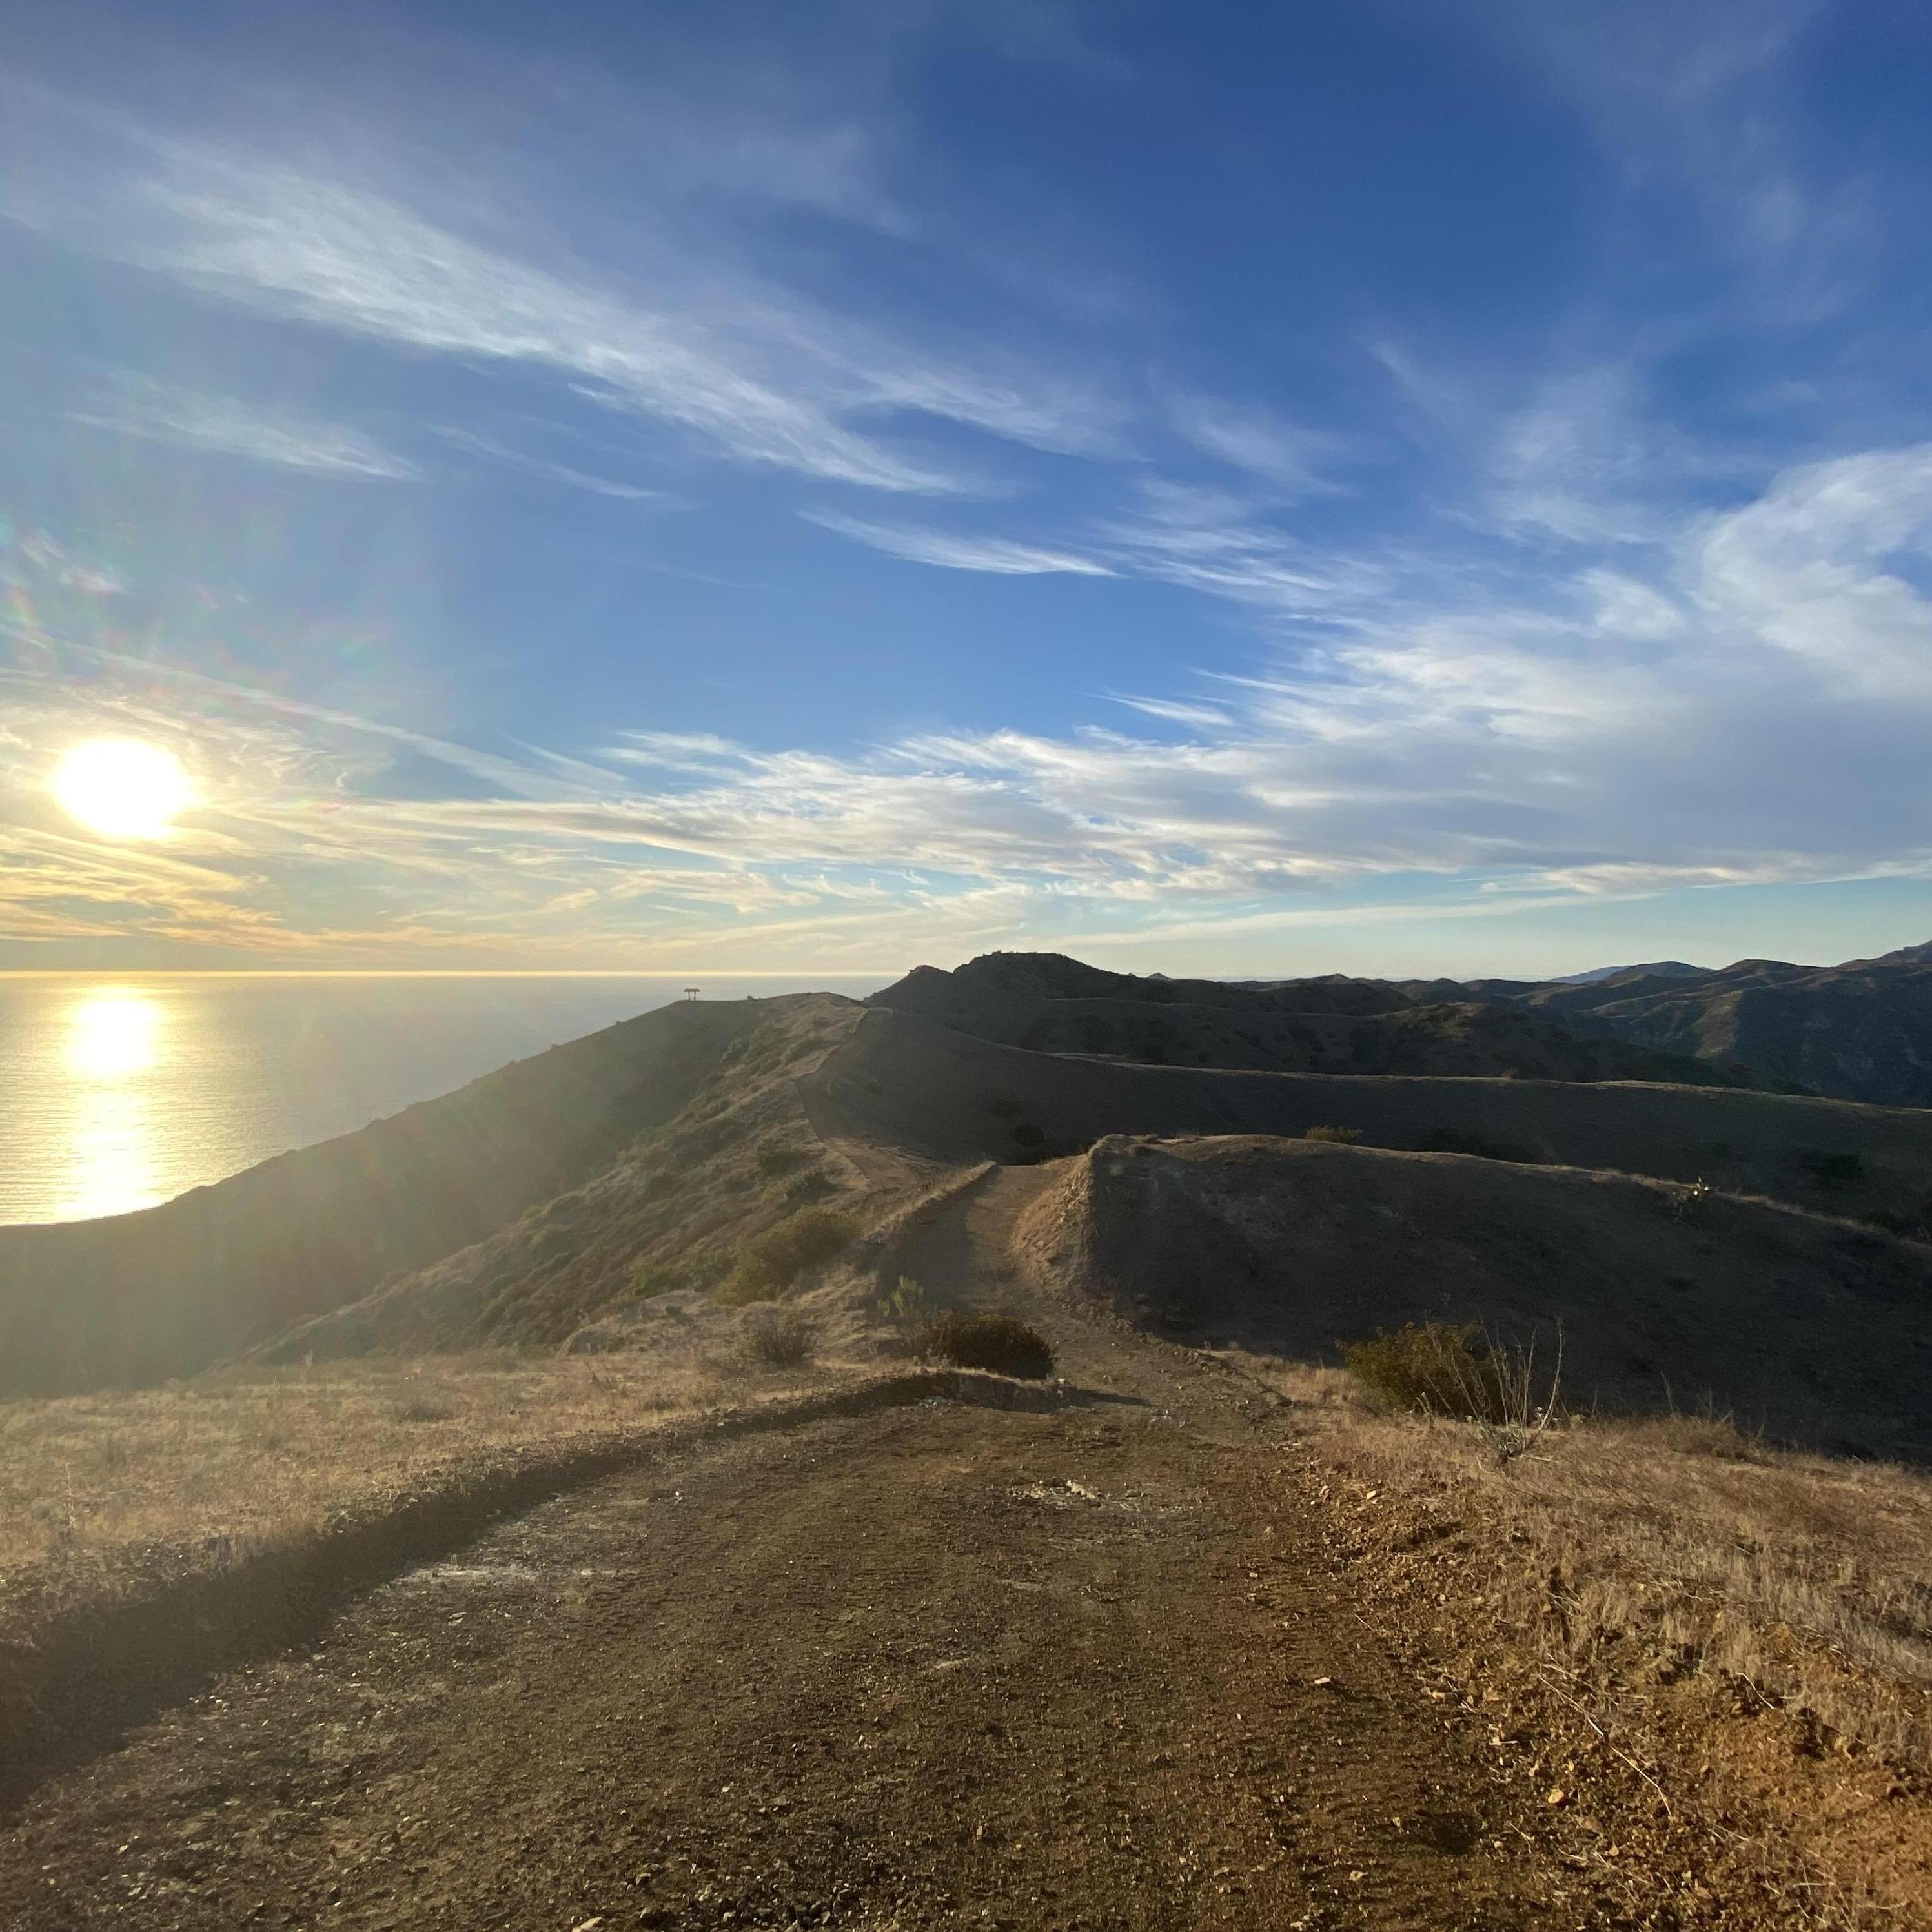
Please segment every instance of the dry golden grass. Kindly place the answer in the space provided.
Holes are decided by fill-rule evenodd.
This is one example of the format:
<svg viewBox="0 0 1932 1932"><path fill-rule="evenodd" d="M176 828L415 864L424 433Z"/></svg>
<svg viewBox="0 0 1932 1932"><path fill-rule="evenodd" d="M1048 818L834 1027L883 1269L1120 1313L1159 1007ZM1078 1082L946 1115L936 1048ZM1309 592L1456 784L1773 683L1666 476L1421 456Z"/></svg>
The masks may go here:
<svg viewBox="0 0 1932 1932"><path fill-rule="evenodd" d="M1932 1771L1932 1474L1893 1465L1838 1460L1773 1448L1714 1418L1579 1420L1540 1437L1532 1454L1505 1466L1472 1426L1380 1414L1340 1371L1250 1364L1306 1417L1312 1444L1347 1476L1451 1530L1468 1526L1510 1556L1491 1576L1481 1606L1536 1636L1552 1661L1589 1681L1640 1656L1652 1676L1666 1682L1701 1672L1810 1718L1847 1742L1918 1771Z"/></svg>
<svg viewBox="0 0 1932 1932"><path fill-rule="evenodd" d="M1785 1924L1838 1932L1932 1922L1932 1474L1779 1450L1709 1418L1575 1420L1549 1431L1507 1463L1478 1426L1382 1413L1341 1371L1242 1355L1228 1358L1288 1398L1304 1471L1332 1518L1331 1546L1436 1698L1458 1706L1486 1732L1501 1775L1528 1778L1573 1826L1571 1859L1624 1891L1632 1924ZM1678 1873L1697 1908L1684 1918L1657 1916L1654 1874Z"/></svg>
<svg viewBox="0 0 1932 1932"><path fill-rule="evenodd" d="M480 1460L522 1453L553 1454L754 1394L774 1394L824 1379L823 1373L755 1374L743 1364L619 1354L584 1358L502 1352L412 1360L388 1358L300 1367L228 1369L158 1389L0 1403L0 1631L124 1589L157 1573L239 1560L254 1550L320 1534L332 1517L380 1509L386 1501L434 1487Z"/></svg>

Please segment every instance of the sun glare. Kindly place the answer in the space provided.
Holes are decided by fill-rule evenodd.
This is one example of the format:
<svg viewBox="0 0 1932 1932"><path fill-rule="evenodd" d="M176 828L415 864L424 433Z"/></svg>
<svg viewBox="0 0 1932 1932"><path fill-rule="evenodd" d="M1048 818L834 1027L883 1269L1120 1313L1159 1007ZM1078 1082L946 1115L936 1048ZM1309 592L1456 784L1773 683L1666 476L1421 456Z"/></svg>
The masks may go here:
<svg viewBox="0 0 1932 1932"><path fill-rule="evenodd" d="M88 994L70 1010L67 1063L70 1072L78 1077L94 1081L114 1081L146 1072L154 1064L160 1016L155 1003L131 989L114 988Z"/></svg>
<svg viewBox="0 0 1932 1932"><path fill-rule="evenodd" d="M52 788L57 801L74 820L102 837L118 839L154 839L165 836L175 818L191 801L192 792L186 773L174 754L160 747L136 740L97 740L74 746L60 758Z"/></svg>

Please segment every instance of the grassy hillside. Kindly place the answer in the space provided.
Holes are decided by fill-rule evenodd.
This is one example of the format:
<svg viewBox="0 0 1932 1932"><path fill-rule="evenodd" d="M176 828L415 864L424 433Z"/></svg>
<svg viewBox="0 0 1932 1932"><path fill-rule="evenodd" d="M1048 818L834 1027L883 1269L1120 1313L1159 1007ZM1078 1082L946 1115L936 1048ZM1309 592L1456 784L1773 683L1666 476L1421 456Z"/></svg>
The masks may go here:
<svg viewBox="0 0 1932 1932"><path fill-rule="evenodd" d="M748 1003L667 1007L506 1067L462 1089L337 1139L286 1155L154 1209L89 1222L0 1228L0 1396L148 1383L193 1371L266 1340L295 1321L364 1295L383 1278L462 1249L605 1168L619 1150L674 1114L763 1010Z"/></svg>
<svg viewBox="0 0 1932 1932"><path fill-rule="evenodd" d="M1778 1204L1709 1194L1630 1177L1313 1143L1238 1137L1167 1143L1112 1136L1072 1164L1060 1190L1034 1210L1034 1244L1064 1277L1159 1331L1307 1360L1331 1357L1337 1344L1414 1321L1478 1322L1504 1340L1539 1334L1546 1362L1562 1331L1565 1396L1574 1406L1640 1412L1712 1406L1780 1438L1919 1460L1932 1454L1932 1249Z"/></svg>
<svg viewBox="0 0 1932 1932"><path fill-rule="evenodd" d="M800 995L763 1002L703 1076L682 1089L677 1112L636 1138L580 1185L536 1204L489 1235L292 1328L266 1352L273 1361L332 1358L396 1349L452 1350L487 1344L561 1345L587 1324L619 1312L634 1334L676 1340L718 1312L710 1298L760 1237L809 1208L833 1209L863 1190L863 1175L849 1159L821 1141L797 1085L852 1034L863 1009L833 995Z"/></svg>

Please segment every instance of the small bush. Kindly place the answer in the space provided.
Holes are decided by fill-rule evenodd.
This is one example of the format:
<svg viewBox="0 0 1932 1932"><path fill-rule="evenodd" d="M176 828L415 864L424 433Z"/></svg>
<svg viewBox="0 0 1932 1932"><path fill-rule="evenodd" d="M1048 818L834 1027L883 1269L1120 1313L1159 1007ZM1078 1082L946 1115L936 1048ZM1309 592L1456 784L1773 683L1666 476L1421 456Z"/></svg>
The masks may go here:
<svg viewBox="0 0 1932 1932"><path fill-rule="evenodd" d="M1330 1125L1315 1125L1305 1129L1303 1138L1308 1141L1343 1145L1354 1145L1360 1143L1364 1137L1362 1128Z"/></svg>
<svg viewBox="0 0 1932 1932"><path fill-rule="evenodd" d="M932 1295L922 1283L911 1276L901 1275L892 1288L884 1292L880 1298L880 1312L888 1321L910 1338L922 1342L935 1316L937 1304Z"/></svg>
<svg viewBox="0 0 1932 1932"><path fill-rule="evenodd" d="M926 1331L926 1352L956 1366L1026 1378L1043 1378L1052 1372L1054 1361L1051 1346L1034 1328L1014 1317L1000 1313L964 1313L950 1310L934 1318Z"/></svg>
<svg viewBox="0 0 1932 1932"><path fill-rule="evenodd" d="M800 1366L812 1359L818 1340L816 1324L796 1309L766 1304L748 1310L740 1328L740 1350L746 1358L763 1366L788 1369Z"/></svg>
<svg viewBox="0 0 1932 1932"><path fill-rule="evenodd" d="M764 1178L776 1179L792 1172L804 1164L807 1156L803 1150L794 1148L770 1147L760 1150L755 1162L759 1174Z"/></svg>
<svg viewBox="0 0 1932 1932"><path fill-rule="evenodd" d="M782 1198L788 1205L796 1207L814 1203L837 1191L834 1182L822 1172L814 1171L798 1175L784 1189Z"/></svg>
<svg viewBox="0 0 1932 1932"><path fill-rule="evenodd" d="M1030 1121L1020 1121L1011 1130L1012 1139L1021 1147L1030 1150L1038 1150L1044 1145L1046 1137L1044 1130Z"/></svg>
<svg viewBox="0 0 1932 1932"><path fill-rule="evenodd" d="M687 1289L693 1285L687 1271L675 1264L655 1263L641 1256L633 1259L628 1270L632 1299L647 1300Z"/></svg>
<svg viewBox="0 0 1932 1932"><path fill-rule="evenodd" d="M1478 1340L1475 1324L1456 1325L1436 1322L1406 1325L1343 1348L1345 1367L1376 1402L1388 1409L1465 1419L1499 1415L1502 1396L1489 1348Z"/></svg>
<svg viewBox="0 0 1932 1932"><path fill-rule="evenodd" d="M1555 1361L1546 1375L1538 1373L1534 1343L1520 1349L1498 1348L1481 1335L1475 1324L1435 1322L1406 1325L1343 1348L1345 1366L1375 1401L1388 1408L1472 1423L1504 1464L1517 1460L1557 1420L1563 1340L1558 1330Z"/></svg>
<svg viewBox="0 0 1932 1932"><path fill-rule="evenodd" d="M851 1241L858 1232L856 1223L847 1214L825 1208L807 1207L792 1214L755 1240L716 1292L719 1298L735 1305L774 1300L800 1275L832 1258Z"/></svg>

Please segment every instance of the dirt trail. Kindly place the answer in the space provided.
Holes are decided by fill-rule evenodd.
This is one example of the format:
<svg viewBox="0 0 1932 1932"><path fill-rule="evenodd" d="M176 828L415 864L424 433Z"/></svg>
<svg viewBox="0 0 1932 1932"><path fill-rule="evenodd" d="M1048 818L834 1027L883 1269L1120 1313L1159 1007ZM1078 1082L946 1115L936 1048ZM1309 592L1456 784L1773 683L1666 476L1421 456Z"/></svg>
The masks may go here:
<svg viewBox="0 0 1932 1932"><path fill-rule="evenodd" d="M1327 1550L1324 1514L1288 1473L1278 1418L1203 1360L1044 1309L1083 1400L1048 1414L935 1404L701 1448L543 1506L353 1604L316 1648L227 1678L113 1754L44 1788L0 1843L0 1923L14 1928L291 1927L617 1929L638 1926L1513 1928L1604 1922L1521 1798L1496 1780L1474 1737L1398 1666L1358 1612ZM998 1174L938 1221L912 1258L932 1284L1022 1297L999 1258L1004 1229L1037 1175Z"/></svg>

